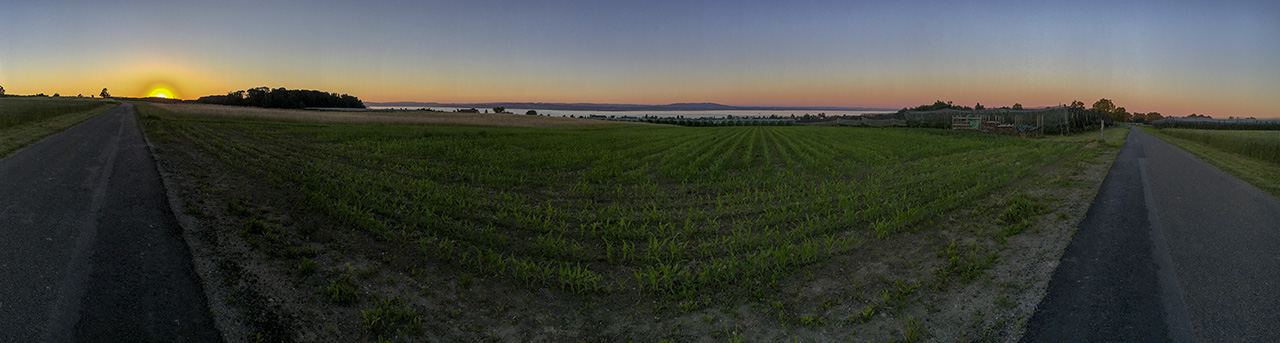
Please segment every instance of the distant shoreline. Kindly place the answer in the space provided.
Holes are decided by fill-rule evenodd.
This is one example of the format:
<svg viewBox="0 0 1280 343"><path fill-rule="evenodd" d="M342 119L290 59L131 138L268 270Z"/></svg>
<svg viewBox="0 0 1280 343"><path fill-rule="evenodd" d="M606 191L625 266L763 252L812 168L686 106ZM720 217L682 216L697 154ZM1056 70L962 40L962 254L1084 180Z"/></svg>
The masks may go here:
<svg viewBox="0 0 1280 343"><path fill-rule="evenodd" d="M662 105L614 104L590 103L556 103L522 102L457 103L418 102L364 102L367 107L400 107L421 108L440 107L485 109L497 107L542 110L619 112L626 111L896 111L899 109L862 107L841 107L773 106L735 106L712 103L678 103Z"/></svg>

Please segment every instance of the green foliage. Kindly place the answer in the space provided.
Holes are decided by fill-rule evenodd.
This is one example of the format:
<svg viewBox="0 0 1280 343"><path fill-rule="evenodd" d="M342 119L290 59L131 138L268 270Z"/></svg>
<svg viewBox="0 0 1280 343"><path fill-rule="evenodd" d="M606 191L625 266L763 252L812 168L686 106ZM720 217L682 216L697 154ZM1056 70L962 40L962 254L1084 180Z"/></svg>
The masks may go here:
<svg viewBox="0 0 1280 343"><path fill-rule="evenodd" d="M301 262L299 264L298 270L300 275L307 276L315 273L318 267L316 262L311 258L303 257Z"/></svg>
<svg viewBox="0 0 1280 343"><path fill-rule="evenodd" d="M1186 117L1193 119L1175 118L1166 118L1156 121L1153 120L1152 125L1157 128L1164 129L1174 128L1183 129L1214 130L1268 130L1273 131L1280 130L1280 120L1235 119L1215 120L1208 116L1196 117L1194 113L1193 115Z"/></svg>
<svg viewBox="0 0 1280 343"><path fill-rule="evenodd" d="M360 299L360 294L355 280L349 275L344 274L337 278L331 280L329 284L324 288L324 292L333 302L344 304L351 304L356 302Z"/></svg>
<svg viewBox="0 0 1280 343"><path fill-rule="evenodd" d="M19 97L2 97L0 101L0 157L7 156L10 152L38 141L43 138L69 128L114 106L112 102L82 99Z"/></svg>
<svg viewBox="0 0 1280 343"><path fill-rule="evenodd" d="M417 312L402 299L385 299L377 302L371 307L361 311L361 316L367 329L382 339L388 336L395 337L419 333L423 326L421 317L418 316Z"/></svg>
<svg viewBox="0 0 1280 343"><path fill-rule="evenodd" d="M1174 137L1199 142L1221 150L1245 156L1270 163L1280 165L1280 131L1233 131L1178 129L1161 129L1160 133Z"/></svg>
<svg viewBox="0 0 1280 343"><path fill-rule="evenodd" d="M505 107L494 107L493 109L493 113L497 114L498 113L504 113L505 111Z"/></svg>
<svg viewBox="0 0 1280 343"><path fill-rule="evenodd" d="M922 338L923 332L923 326L921 322L913 317L908 316L903 322L903 340L909 343L918 341Z"/></svg>
<svg viewBox="0 0 1280 343"><path fill-rule="evenodd" d="M971 281L979 277L994 265L998 257L998 252L987 253L985 248L979 245L967 246L961 246L954 239L944 250L938 253L939 257L946 258L947 264L934 272L941 283L948 283L953 276L958 276L965 281Z"/></svg>
<svg viewBox="0 0 1280 343"><path fill-rule="evenodd" d="M62 99L54 100L22 98L5 98L0 100L0 130L9 128L66 114L102 108L105 103L100 101L90 101L70 99Z"/></svg>
<svg viewBox="0 0 1280 343"><path fill-rule="evenodd" d="M1019 193L1006 199L1005 199L1003 208L997 217L999 223L1010 223L1022 221L1024 219L1048 213L1052 209L1040 199L1031 197L1024 193Z"/></svg>
<svg viewBox="0 0 1280 343"><path fill-rule="evenodd" d="M1106 114L1110 114L1115 112L1116 108L1115 104L1109 99L1101 98L1092 105L1091 110L1095 112Z"/></svg>
<svg viewBox="0 0 1280 343"><path fill-rule="evenodd" d="M797 271L851 251L868 240L931 227L948 212L986 196L1006 184L1070 153L1079 145L939 130L808 127L728 127L684 128L635 126L583 129L474 128L376 124L306 124L260 120L210 120L196 116L161 116L162 120L147 122L232 171L279 180L302 201L296 206L346 228L366 232L391 244L414 244L433 261L452 264L464 273L508 280L528 288L549 288L571 293L630 292L685 300L719 292L757 294L774 288ZM252 205L240 203L234 212L252 219ZM952 268L960 276L971 261L964 259Z"/></svg>

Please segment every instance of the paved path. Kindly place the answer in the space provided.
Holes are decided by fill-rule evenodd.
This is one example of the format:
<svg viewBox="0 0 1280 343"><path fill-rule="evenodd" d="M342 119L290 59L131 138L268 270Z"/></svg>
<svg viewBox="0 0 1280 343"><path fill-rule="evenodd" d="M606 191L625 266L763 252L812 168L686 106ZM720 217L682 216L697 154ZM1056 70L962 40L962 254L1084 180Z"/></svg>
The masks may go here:
<svg viewBox="0 0 1280 343"><path fill-rule="evenodd" d="M123 104L0 161L0 342L86 342L169 341L209 342L222 340L214 327L200 284L193 273L191 259L171 212L159 176L141 133L131 104Z"/></svg>
<svg viewBox="0 0 1280 343"><path fill-rule="evenodd" d="M1280 342L1280 201L1177 148L1134 128L1054 274L1047 294L1030 321L1024 342Z"/></svg>

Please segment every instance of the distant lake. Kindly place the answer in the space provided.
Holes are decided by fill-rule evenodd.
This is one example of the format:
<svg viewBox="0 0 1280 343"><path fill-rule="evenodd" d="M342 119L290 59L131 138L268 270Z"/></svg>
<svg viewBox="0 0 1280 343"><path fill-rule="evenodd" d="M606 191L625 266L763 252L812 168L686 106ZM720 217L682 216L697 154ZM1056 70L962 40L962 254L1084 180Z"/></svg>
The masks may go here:
<svg viewBox="0 0 1280 343"><path fill-rule="evenodd" d="M829 116L844 115L858 115L872 113L890 113L894 111L824 111L820 110L790 111L714 111L587 111L547 110L535 109L538 114L561 117L575 116L580 117L595 115L622 117L624 116L637 117L651 116L656 117L717 118L729 116L740 117L768 117L774 115L781 117L787 117L794 115L798 117L806 114L813 115L824 113ZM390 109L405 110L420 110L424 107L369 106L368 109L386 110ZM469 109L467 108L445 107L427 107L433 110L451 112L460 109ZM529 109L510 108L505 111L517 114L525 114ZM476 108L483 112L486 108Z"/></svg>

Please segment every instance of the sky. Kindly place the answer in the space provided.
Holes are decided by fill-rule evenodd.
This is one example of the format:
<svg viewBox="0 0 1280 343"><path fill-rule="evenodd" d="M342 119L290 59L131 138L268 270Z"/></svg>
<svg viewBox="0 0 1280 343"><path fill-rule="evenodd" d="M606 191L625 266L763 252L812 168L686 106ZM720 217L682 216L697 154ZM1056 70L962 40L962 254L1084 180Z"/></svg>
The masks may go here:
<svg viewBox="0 0 1280 343"><path fill-rule="evenodd" d="M97 94L104 87L117 96L148 96L159 88L186 99L261 86L321 90L354 95L366 101L490 102L507 101L661 104L681 102L714 102L733 105L789 106L908 107L944 100L970 106L1048 106L1107 98L1131 111L1184 115L1280 117L1271 100L1280 97L1280 1L728 1L218 1L169 1L18 1L0 6L0 85L10 94Z"/></svg>

